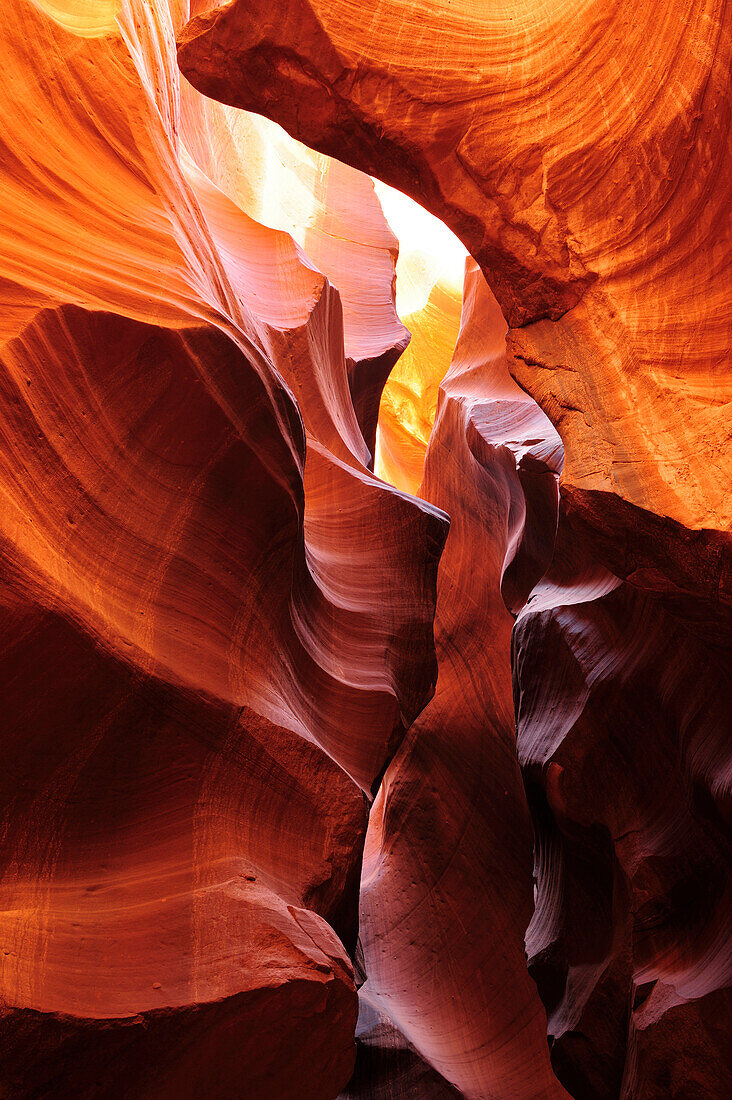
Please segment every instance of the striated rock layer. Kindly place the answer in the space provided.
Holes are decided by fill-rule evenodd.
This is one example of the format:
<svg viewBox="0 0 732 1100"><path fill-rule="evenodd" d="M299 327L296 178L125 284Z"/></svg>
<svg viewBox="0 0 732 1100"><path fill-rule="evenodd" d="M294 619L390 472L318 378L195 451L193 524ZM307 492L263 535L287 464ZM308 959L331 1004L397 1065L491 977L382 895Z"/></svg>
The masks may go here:
<svg viewBox="0 0 732 1100"><path fill-rule="evenodd" d="M732 946L729 935L730 895L729 737L729 646L715 644L667 606L599 567L568 515L562 510L553 564L518 618L513 637L518 749L535 824L537 890L536 909L527 936L529 966L548 1010L553 1062L561 1079L576 1097L724 1096L732 1086L728 1033L732 1010Z"/></svg>
<svg viewBox="0 0 732 1100"><path fill-rule="evenodd" d="M374 479L363 431L376 429L369 394L407 339L393 309L395 241L366 178L322 159L318 180L338 198L327 203L313 191L311 214L326 274L349 269L347 258L328 259L333 220L350 213L351 250L371 259L339 293L287 233L254 220L237 201L249 165L207 143L228 133L223 110L179 89L173 34L188 13L184 5L130 1L114 7L11 3L0 15L6 101L2 139L1 525L4 743L2 800L0 1092L20 1096L336 1096L353 1071L356 997L351 964L368 794L435 684L432 626L436 564L447 527L443 515ZM373 301L368 327L358 306L359 296Z"/></svg>
<svg viewBox="0 0 732 1100"><path fill-rule="evenodd" d="M366 978L361 998L380 1011L441 1075L465 1097L561 1097L566 1095L550 1069L542 1004L526 969L523 936L532 914L532 833L515 748L510 656L512 618L505 601L522 600L551 558L557 502L556 477L561 460L561 445L549 421L507 374L503 318L475 263L467 271L462 327L450 370L442 385L420 493L451 514L451 527L439 570L435 633L439 672L436 695L413 725L387 773L370 816L361 893L361 937ZM537 513L543 524L545 543L535 546L529 533Z"/></svg>
<svg viewBox="0 0 732 1100"><path fill-rule="evenodd" d="M559 454L529 397L496 391L487 303L477 308L474 271L452 370L443 384L420 493L450 513L452 524L437 584L438 687L388 771L370 819L361 902L366 1002L466 1097L535 1096L561 1087L542 1073L541 1012L515 948L525 929L530 972L546 1011L552 1065L563 1086L575 1097L723 1096L729 1091L730 883L729 782L730 511L729 28L723 3L601 3L499 6L394 0L365 7L341 0L264 4L235 1L194 18L179 36L179 63L191 82L208 95L273 117L293 135L413 195L457 233L477 261L507 320L507 369L552 421L565 449L558 506L550 491ZM383 469L400 485L415 485L414 451L389 445ZM534 905L526 861L532 835L522 822L526 802L534 824ZM430 417L428 387L414 388L411 406ZM504 702L511 661L515 710ZM379 1045L372 1025L364 1032L364 1051ZM384 1051L396 1042L381 1023ZM385 439L396 412L386 406ZM526 793L516 782L516 750Z"/></svg>
<svg viewBox="0 0 732 1100"><path fill-rule="evenodd" d="M178 61L192 84L215 98L269 115L299 138L411 194L453 228L480 264L509 324L512 371L548 414L566 442L563 493L598 554L617 573L650 590L729 600L729 497L724 469L730 442L730 376L724 365L729 336L729 101L730 37L721 0L628 4L623 1L492 7L439 0L416 7L408 0L366 5L343 0L239 0L196 17L181 34Z"/></svg>
<svg viewBox="0 0 732 1100"><path fill-rule="evenodd" d="M15 0L0 13L5 105L0 164L0 681L5 755L0 785L0 1095L13 1097L244 1097L260 1100L541 1100L720 1100L731 1092L730 659L729 32L722 0L484 5L462 0L287 0ZM385 185L412 195L452 228L472 255L456 282L464 251Z"/></svg>
<svg viewBox="0 0 732 1100"><path fill-rule="evenodd" d="M549 1079L538 1077L543 1051L528 1021L543 1019L532 994L523 986L523 958L508 954L525 927L529 970L545 1008L552 1066L563 1087L576 1098L725 1096L732 1084L729 1038L732 1004L729 781L729 644L716 627L705 635L679 602L655 598L605 570L560 498L553 484L563 459L558 439L534 403L509 380L502 355L500 314L475 266L467 274L462 326L452 367L443 383L421 492L451 513L451 530L439 570L435 636L439 667L438 689L387 772L369 822L361 902L361 935L367 981L362 990L360 1096L389 1096L380 1082L390 1050L414 1050L440 1072L442 1083L425 1084L426 1095L443 1096L450 1083L467 1097L554 1095ZM534 905L527 904L531 878L521 824L524 794L514 781L513 721L505 685L511 660L518 754L534 828ZM425 1071L403 1054L395 1065L408 1082L398 1095L412 1096ZM512 633L508 609L519 615Z"/></svg>

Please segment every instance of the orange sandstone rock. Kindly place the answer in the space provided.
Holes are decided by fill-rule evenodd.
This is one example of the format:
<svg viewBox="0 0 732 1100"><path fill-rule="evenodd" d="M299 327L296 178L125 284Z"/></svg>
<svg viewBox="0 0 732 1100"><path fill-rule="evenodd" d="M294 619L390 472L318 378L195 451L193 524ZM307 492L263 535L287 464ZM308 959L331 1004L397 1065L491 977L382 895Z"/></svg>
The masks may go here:
<svg viewBox="0 0 732 1100"><path fill-rule="evenodd" d="M0 1082L7 1095L164 1095L335 1096L352 1072L356 997L346 946L353 948L367 793L434 687L432 624L436 564L446 528L440 513L376 481L352 399L340 296L288 234L257 223L207 173L200 147L185 146L196 119L190 100L181 106L173 39L185 6L125 0L118 6L12 4L0 15L6 101L2 165L0 387L5 414L0 449L5 767L2 815ZM392 328L373 343L382 355L404 337L393 311L393 238L374 203L372 254L381 257L371 273Z"/></svg>
<svg viewBox="0 0 732 1100"><path fill-rule="evenodd" d="M729 601L729 372L725 367L729 338L729 32L719 0L640 4L592 0L570 9L564 3L492 6L440 0L416 7L408 0L366 5L344 0L300 0L296 3L239 0L196 17L180 35L179 60L186 76L207 95L269 115L302 141L376 175L413 196L452 227L480 264L507 318L514 374L556 424L567 449L561 490L597 553L617 573L650 590Z"/></svg>
<svg viewBox="0 0 732 1100"><path fill-rule="evenodd" d="M0 13L5 105L0 164L0 619L4 767L0 782L0 1094L11 1096L393 1100L397 1098L676 1100L730 1092L729 1051L729 573L729 34L720 0L489 6L462 1L238 0L17 0ZM469 251L463 292L406 232L401 247L382 213L397 198L365 172L412 195L449 224Z"/></svg>
<svg viewBox="0 0 732 1100"><path fill-rule="evenodd" d="M453 288L439 281L431 290L428 301L420 311L404 316L412 336L410 345L391 373L381 398L379 417L375 471L384 479L407 492L417 494L422 480L426 453L436 414L439 385L450 363L459 329L461 302Z"/></svg>
<svg viewBox="0 0 732 1100"><path fill-rule="evenodd" d="M361 936L366 983L360 995L370 1011L380 1013L448 1084L467 1098L565 1096L549 1065L543 1007L526 970L523 937L532 915L532 837L515 749L510 659L512 621L501 587L529 589L547 567L553 545L561 446L548 420L507 374L503 317L476 264L468 263L462 325L451 369L440 387L437 417L427 455L422 494L451 515L451 528L440 565L435 630L439 675L435 696L411 728L399 753L388 769L370 817L361 894ZM383 1045L367 1034L375 1065ZM527 526L545 541L527 548Z"/></svg>

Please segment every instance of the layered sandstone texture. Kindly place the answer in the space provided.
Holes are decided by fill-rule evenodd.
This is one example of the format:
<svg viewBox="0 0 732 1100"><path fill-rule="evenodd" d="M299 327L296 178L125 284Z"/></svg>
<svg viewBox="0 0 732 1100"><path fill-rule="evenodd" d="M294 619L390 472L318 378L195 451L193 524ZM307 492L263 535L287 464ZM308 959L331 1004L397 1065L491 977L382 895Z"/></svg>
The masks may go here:
<svg viewBox="0 0 732 1100"><path fill-rule="evenodd" d="M589 0L485 4L470 0L190 0L11 0L0 11L5 106L0 143L0 671L4 760L0 784L0 1097L175 1100L724 1100L732 1094L731 649L730 26L721 0Z"/></svg>
<svg viewBox="0 0 732 1100"><path fill-rule="evenodd" d="M353 1072L357 1003L353 972L360 871L369 800L389 758L434 688L436 666L432 641L436 570L448 523L440 511L377 480L371 471L380 385L409 337L394 311L395 242L368 177L306 149L181 87L174 42L188 6L131 0L120 5L10 3L0 14L5 95L2 147L1 543L3 765L2 811L0 1091L4 1096L334 1097ZM267 174L263 148L293 185L277 185Z"/></svg>
<svg viewBox="0 0 732 1100"><path fill-rule="evenodd" d="M595 550L622 575L650 590L729 599L730 577L724 561L731 515L724 461L730 444L730 377L726 367L729 283L730 32L725 5L717 0L584 1L580 4L523 2L486 6L466 0L389 0L366 4L343 0L238 0L195 17L181 35L179 62L193 85L215 98L266 114L308 144L348 162L409 193L450 226L478 261L507 319L513 374L545 410L566 441L563 494L595 543Z"/></svg>

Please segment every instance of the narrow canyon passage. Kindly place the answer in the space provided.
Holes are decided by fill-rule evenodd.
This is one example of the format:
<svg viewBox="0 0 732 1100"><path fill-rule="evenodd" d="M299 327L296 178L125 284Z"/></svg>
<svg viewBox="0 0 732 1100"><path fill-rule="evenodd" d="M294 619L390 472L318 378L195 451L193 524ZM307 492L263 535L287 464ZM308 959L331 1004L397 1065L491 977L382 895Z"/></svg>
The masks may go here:
<svg viewBox="0 0 732 1100"><path fill-rule="evenodd" d="M0 163L0 618L4 766L0 778L0 1095L11 1100L444 1100L725 1100L731 1093L730 419L729 26L720 0L475 3L471 0L230 0L12 0L0 13L6 106Z"/></svg>

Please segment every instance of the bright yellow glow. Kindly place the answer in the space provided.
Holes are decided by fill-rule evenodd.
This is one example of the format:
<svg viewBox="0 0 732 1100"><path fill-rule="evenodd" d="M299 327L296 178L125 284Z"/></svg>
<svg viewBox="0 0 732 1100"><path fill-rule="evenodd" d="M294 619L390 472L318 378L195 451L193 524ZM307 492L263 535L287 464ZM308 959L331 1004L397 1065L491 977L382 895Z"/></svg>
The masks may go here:
<svg viewBox="0 0 732 1100"><path fill-rule="evenodd" d="M376 446L375 469L378 476L405 491L417 494L421 482L425 455L435 416L439 385L449 367L459 329L465 264L467 250L448 227L408 197L376 180L375 188L386 217L399 242L396 289L397 313L412 334L411 343L394 368L382 395Z"/></svg>
<svg viewBox="0 0 732 1100"><path fill-rule="evenodd" d="M396 298L397 312L402 319L421 310L426 306L433 288L438 282L446 289L462 294L464 267L467 250L447 226L410 198L378 180L374 180L374 185L386 218L399 241L399 259L397 265L397 291Z"/></svg>
<svg viewBox="0 0 732 1100"><path fill-rule="evenodd" d="M63 28L78 37L91 38L101 37L117 30L116 17L121 0L33 0L34 5L44 12Z"/></svg>

